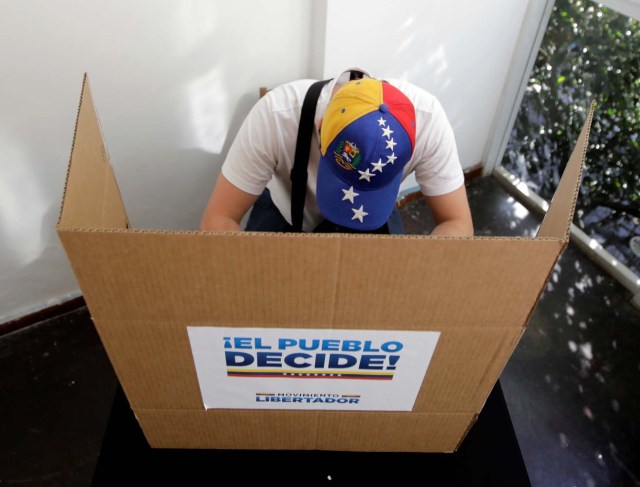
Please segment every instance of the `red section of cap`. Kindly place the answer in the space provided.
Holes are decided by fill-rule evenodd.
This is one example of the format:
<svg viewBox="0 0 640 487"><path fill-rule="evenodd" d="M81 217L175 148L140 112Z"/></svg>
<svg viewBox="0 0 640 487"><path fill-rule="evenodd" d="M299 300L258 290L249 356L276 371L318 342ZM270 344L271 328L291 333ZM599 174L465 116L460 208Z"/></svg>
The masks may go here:
<svg viewBox="0 0 640 487"><path fill-rule="evenodd" d="M415 123L415 110L413 105L409 99L398 89L386 82L382 82L383 94L383 101L388 107L390 112L399 122L406 131L412 146L412 152L415 147L415 134L416 130Z"/></svg>

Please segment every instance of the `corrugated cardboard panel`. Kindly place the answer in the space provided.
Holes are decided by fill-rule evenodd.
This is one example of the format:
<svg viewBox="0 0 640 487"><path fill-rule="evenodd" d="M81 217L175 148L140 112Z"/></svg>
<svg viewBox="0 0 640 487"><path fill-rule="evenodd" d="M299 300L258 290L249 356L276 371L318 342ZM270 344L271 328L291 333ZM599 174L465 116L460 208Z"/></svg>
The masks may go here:
<svg viewBox="0 0 640 487"><path fill-rule="evenodd" d="M292 324L303 327L331 321L338 262L333 258L340 242L327 238L310 239L262 237L239 234L233 235L219 235L124 232L77 232L61 231L60 235L95 321L142 321L154 323L169 322L239 325Z"/></svg>
<svg viewBox="0 0 640 487"><path fill-rule="evenodd" d="M346 326L371 321L393 327L400 322L406 327L427 325L431 328L472 325L476 327L489 326L521 327L525 324L527 316L547 278L561 247L558 242L527 239L447 239L401 238L397 239L346 239L342 242L337 286L335 323Z"/></svg>
<svg viewBox="0 0 640 487"><path fill-rule="evenodd" d="M397 452L451 452L455 450L470 424L475 418L475 414L438 413L338 413L332 413L319 416L316 448L322 450L380 451Z"/></svg>
<svg viewBox="0 0 640 487"><path fill-rule="evenodd" d="M160 321L229 326L284 326L301 327L320 326L418 329L472 325L478 327L523 326L562 247L562 241L539 239L454 239L340 236L173 233L129 232L61 232L62 239L94 318L99 321Z"/></svg>
<svg viewBox="0 0 640 487"><path fill-rule="evenodd" d="M183 409L204 410L185 323L117 322L95 322L112 364L133 408L138 409L161 409L170 410ZM414 407L414 412L445 412L468 413L478 412L495 383L522 334L521 328L509 327L471 327L451 327L443 330L430 365ZM435 327L429 330L439 330Z"/></svg>
<svg viewBox="0 0 640 487"><path fill-rule="evenodd" d="M274 449L301 450L313 449L317 424L317 416L315 412L305 411L240 411L236 410L218 411L139 410L133 410L144 431L147 439L152 447L163 448Z"/></svg>
<svg viewBox="0 0 640 487"><path fill-rule="evenodd" d="M442 333L415 404L413 412L479 412L514 350L524 331L515 327L492 328L486 327L480 328L472 327L447 328Z"/></svg>
<svg viewBox="0 0 640 487"><path fill-rule="evenodd" d="M204 409L187 332L186 324L134 322L94 322L113 367L132 407L147 409Z"/></svg>
<svg viewBox="0 0 640 487"><path fill-rule="evenodd" d="M563 172L560 182L547 212L536 236L561 238L567 241L569 240L570 226L572 221L582 177L582 171L587 150L590 128L596 104L592 103L590 110L569 160Z"/></svg>
<svg viewBox="0 0 640 487"><path fill-rule="evenodd" d="M58 231L113 366L152 446L177 448L312 449L368 451L454 451L482 406L519 339L554 264L566 244L582 160L588 136L587 123L538 238L448 238L376 236L173 232L118 230L127 227L127 219L104 145L88 85L85 81ZM310 411L204 410L187 335L187 326L325 328L441 331L441 337L412 413Z"/></svg>
<svg viewBox="0 0 640 487"><path fill-rule="evenodd" d="M432 452L454 451L458 443L475 416L471 414L362 413L326 413L319 416L312 412L256 411L170 411L136 410L135 413L151 446L157 448L209 448L226 449L337 450L341 451Z"/></svg>
<svg viewBox="0 0 640 487"><path fill-rule="evenodd" d="M58 225L63 228L127 228L127 218L116 181L109 160L91 95L88 79L85 77L77 120L61 213Z"/></svg>

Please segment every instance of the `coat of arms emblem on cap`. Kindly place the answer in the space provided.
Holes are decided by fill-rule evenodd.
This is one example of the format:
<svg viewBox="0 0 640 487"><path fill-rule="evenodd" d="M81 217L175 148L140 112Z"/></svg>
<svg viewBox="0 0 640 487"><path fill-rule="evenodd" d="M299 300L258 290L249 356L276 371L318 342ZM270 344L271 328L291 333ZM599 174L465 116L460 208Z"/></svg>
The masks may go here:
<svg viewBox="0 0 640 487"><path fill-rule="evenodd" d="M346 140L339 143L333 153L336 161L341 167L347 170L354 170L358 165L360 161L360 151L355 144L347 140Z"/></svg>

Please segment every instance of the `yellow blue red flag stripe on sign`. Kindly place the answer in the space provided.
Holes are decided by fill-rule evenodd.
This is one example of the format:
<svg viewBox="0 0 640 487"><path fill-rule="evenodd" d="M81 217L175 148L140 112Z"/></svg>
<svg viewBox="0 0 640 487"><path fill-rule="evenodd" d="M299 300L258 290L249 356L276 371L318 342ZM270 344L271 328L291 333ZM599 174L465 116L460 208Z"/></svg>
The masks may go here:
<svg viewBox="0 0 640 487"><path fill-rule="evenodd" d="M264 378L268 377L273 378L302 379L339 379L362 380L392 380L394 376L394 372L348 372L336 370L314 370L301 372L297 371L273 369L265 370L255 369L251 370L241 369L227 369L227 376L232 377L257 377Z"/></svg>

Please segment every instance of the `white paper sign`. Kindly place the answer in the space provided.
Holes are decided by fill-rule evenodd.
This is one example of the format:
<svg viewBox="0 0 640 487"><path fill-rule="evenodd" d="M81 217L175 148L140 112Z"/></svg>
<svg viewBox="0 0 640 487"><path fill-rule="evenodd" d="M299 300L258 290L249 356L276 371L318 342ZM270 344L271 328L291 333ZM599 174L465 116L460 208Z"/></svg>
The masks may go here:
<svg viewBox="0 0 640 487"><path fill-rule="evenodd" d="M205 409L270 409L411 411L434 351L440 333L405 331L257 328L188 327L188 333Z"/></svg>

